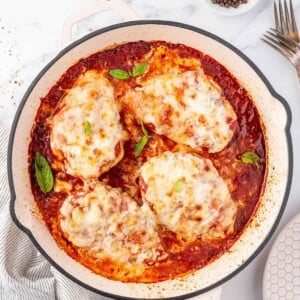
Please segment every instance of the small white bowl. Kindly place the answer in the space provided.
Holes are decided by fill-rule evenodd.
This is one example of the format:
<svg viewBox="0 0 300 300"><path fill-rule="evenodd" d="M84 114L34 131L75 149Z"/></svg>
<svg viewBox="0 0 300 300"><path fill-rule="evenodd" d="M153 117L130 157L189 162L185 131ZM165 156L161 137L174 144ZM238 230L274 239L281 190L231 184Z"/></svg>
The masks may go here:
<svg viewBox="0 0 300 300"><path fill-rule="evenodd" d="M237 15L242 14L248 11L254 7L255 7L259 0L248 0L248 2L244 4L239 5L237 8L232 7L226 8L214 3L210 0L202 0L202 2L206 5L213 11L218 14L226 16L233 16Z"/></svg>

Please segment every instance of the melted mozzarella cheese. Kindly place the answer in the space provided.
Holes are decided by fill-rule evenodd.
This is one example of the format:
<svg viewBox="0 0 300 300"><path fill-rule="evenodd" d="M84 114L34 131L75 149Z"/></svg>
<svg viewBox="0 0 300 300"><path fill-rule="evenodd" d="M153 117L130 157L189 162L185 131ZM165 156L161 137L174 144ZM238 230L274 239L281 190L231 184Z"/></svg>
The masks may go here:
<svg viewBox="0 0 300 300"><path fill-rule="evenodd" d="M123 141L126 136L121 124L117 104L114 98L114 93L112 85L102 74L95 71L88 71L78 79L73 88L70 89L67 94L62 100L55 114L50 122L51 133L50 134L50 141L52 150L56 157L64 162L65 171L71 175L86 178L92 178L97 177L107 170L121 159L123 155Z"/></svg>
<svg viewBox="0 0 300 300"><path fill-rule="evenodd" d="M135 91L129 91L125 97L125 101L131 104L135 114L146 123L151 123L154 127L156 133L166 136L175 141L197 149L202 149L211 152L217 152L222 150L229 142L233 136L237 117L231 105L226 99L222 97L220 88L200 70L194 71L188 71L178 74L177 72L154 76L143 82L139 82L142 86L135 89Z"/></svg>
<svg viewBox="0 0 300 300"><path fill-rule="evenodd" d="M89 182L89 188L68 196L65 200L60 210L60 224L61 228L68 240L72 242L75 246L87 249L91 255L97 258L109 258L124 264L150 264L167 257L162 247L156 228L156 224L152 213L147 204L139 207L132 198L116 189L98 182L93 184Z"/></svg>
<svg viewBox="0 0 300 300"><path fill-rule="evenodd" d="M162 155L151 158L140 168L140 180L143 199L148 203L153 210L161 224L169 230L175 232L182 240L192 240L199 236L203 239L212 239L222 237L232 230L236 216L237 210L236 204L232 199L226 184L220 176L210 160L198 157L191 154L178 152L174 153L165 151Z"/></svg>

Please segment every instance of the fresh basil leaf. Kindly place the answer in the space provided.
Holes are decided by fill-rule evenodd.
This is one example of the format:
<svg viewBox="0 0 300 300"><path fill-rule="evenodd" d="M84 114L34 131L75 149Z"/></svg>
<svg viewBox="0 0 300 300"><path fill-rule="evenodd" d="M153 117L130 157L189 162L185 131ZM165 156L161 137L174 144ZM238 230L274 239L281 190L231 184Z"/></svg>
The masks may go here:
<svg viewBox="0 0 300 300"><path fill-rule="evenodd" d="M144 74L148 68L149 64L147 62L143 62L145 63L142 63L134 67L132 74L132 77L136 77L140 76Z"/></svg>
<svg viewBox="0 0 300 300"><path fill-rule="evenodd" d="M175 192L180 192L182 188L182 181L181 181L178 179L174 184L174 188Z"/></svg>
<svg viewBox="0 0 300 300"><path fill-rule="evenodd" d="M144 135L140 138L139 142L137 143L135 148L134 153L135 158L138 157L147 143L150 137L148 134L148 132L144 126L142 119L140 122L142 131Z"/></svg>
<svg viewBox="0 0 300 300"><path fill-rule="evenodd" d="M91 133L91 125L87 120L85 123L85 132L86 136L89 136Z"/></svg>
<svg viewBox="0 0 300 300"><path fill-rule="evenodd" d="M244 152L241 156L241 159L243 163L251 164L255 164L257 168L259 168L260 158L256 153L249 151Z"/></svg>
<svg viewBox="0 0 300 300"><path fill-rule="evenodd" d="M147 143L149 139L149 136L148 135L144 135L144 136L140 138L139 142L137 143L135 148L134 153L135 158L137 158L141 153Z"/></svg>
<svg viewBox="0 0 300 300"><path fill-rule="evenodd" d="M52 171L47 161L40 153L36 153L35 160L34 159L35 172L36 178L39 186L42 192L46 193L50 192L53 188L54 184L54 180Z"/></svg>
<svg viewBox="0 0 300 300"><path fill-rule="evenodd" d="M130 78L130 74L126 71L121 69L113 69L109 71L109 74L113 77L120 80L125 80Z"/></svg>

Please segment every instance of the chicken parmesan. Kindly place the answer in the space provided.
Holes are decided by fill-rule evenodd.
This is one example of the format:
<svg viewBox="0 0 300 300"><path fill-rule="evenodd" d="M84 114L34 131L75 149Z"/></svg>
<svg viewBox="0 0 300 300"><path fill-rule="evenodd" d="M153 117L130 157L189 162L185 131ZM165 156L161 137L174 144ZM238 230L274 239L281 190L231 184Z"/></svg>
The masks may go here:
<svg viewBox="0 0 300 300"><path fill-rule="evenodd" d="M228 251L244 230L258 206L266 172L266 155L263 128L256 108L248 93L225 67L208 55L181 44L173 44L162 41L138 41L108 48L82 59L66 71L41 101L32 130L32 138L29 149L29 169L34 198L45 223L58 245L75 260L95 273L110 279L126 282L157 282L180 277L204 267Z"/></svg>
<svg viewBox="0 0 300 300"><path fill-rule="evenodd" d="M163 248L159 238L157 227L154 216L147 205L138 206L138 204L125 193L120 192L117 188L113 188L100 182L90 182L85 188L69 195L65 200L60 209L59 220L59 224L62 231L66 238L75 246L79 248L81 252L85 252L85 257L89 256L93 259L97 259L106 263L106 269L113 269L115 265L122 264L128 278L134 278L143 274L145 267L155 264L158 261L164 260L168 255ZM114 274L106 274L110 277Z"/></svg>
<svg viewBox="0 0 300 300"><path fill-rule="evenodd" d="M123 142L126 135L121 123L112 85L101 73L94 71L88 71L79 77L74 87L70 89L59 104L51 119L49 119L50 137L50 143L53 154L57 156L57 161L62 162L65 172L76 177L91 178L96 178L116 164L123 157Z"/></svg>
<svg viewBox="0 0 300 300"><path fill-rule="evenodd" d="M234 134L236 122L236 114L228 101L222 96L220 88L200 70L194 71L188 71L176 74L172 72L155 76L141 83L142 86L129 90L127 94L124 98L133 108L134 113L144 122L153 126L153 130L157 133L165 136L179 143L187 145L198 150L204 149L210 152L220 152L228 143Z"/></svg>
<svg viewBox="0 0 300 300"><path fill-rule="evenodd" d="M140 172L141 189L142 197L148 205L152 208L154 213L157 217L160 224L177 235L180 240L194 240L199 237L203 240L225 237L228 232L232 232L236 215L237 207L231 197L227 186L214 167L210 160L198 157L188 153L172 152L166 151L162 155L151 158L141 167Z"/></svg>

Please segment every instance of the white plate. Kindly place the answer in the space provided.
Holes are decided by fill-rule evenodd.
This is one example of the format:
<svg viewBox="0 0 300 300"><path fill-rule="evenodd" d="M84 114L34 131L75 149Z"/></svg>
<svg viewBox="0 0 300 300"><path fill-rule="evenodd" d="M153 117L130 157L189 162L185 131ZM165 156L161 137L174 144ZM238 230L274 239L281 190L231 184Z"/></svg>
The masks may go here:
<svg viewBox="0 0 300 300"><path fill-rule="evenodd" d="M242 14L248 11L254 7L255 7L259 0L248 0L248 2L244 4L242 4L236 8L230 7L229 8L221 7L221 6L217 4L213 4L211 0L202 0L202 2L206 5L212 10L216 13L219 14L227 16L232 16Z"/></svg>
<svg viewBox="0 0 300 300"><path fill-rule="evenodd" d="M298 214L288 223L278 236L275 241L269 254L264 272L263 285L263 300L293 300L300 299L300 214Z"/></svg>

